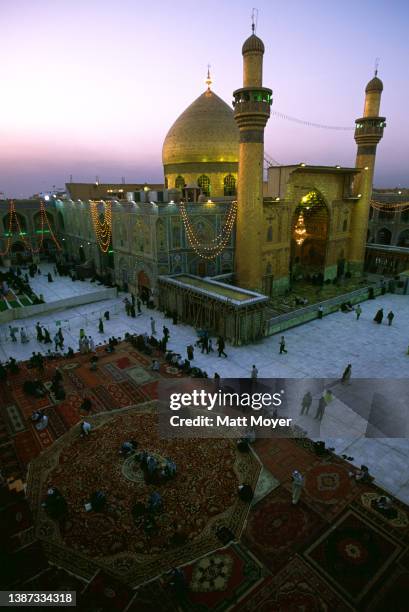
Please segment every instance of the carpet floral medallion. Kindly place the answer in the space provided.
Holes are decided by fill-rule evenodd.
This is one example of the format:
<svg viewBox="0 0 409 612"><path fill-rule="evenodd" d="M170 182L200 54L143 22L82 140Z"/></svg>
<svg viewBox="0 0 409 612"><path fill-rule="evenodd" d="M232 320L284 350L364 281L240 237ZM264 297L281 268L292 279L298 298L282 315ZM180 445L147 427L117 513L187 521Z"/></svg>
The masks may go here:
<svg viewBox="0 0 409 612"><path fill-rule="evenodd" d="M376 526L353 512L349 510L304 552L304 557L341 592L356 604L362 600L379 579L384 578L388 569L395 561L403 549L385 533L381 532Z"/></svg>
<svg viewBox="0 0 409 612"><path fill-rule="evenodd" d="M235 539L239 537L250 506L237 497L238 483L246 482L255 487L261 466L253 453L238 453L234 441L219 439L168 440L159 437L157 406L155 401L110 413L101 413L88 418L92 425L91 436L81 439L78 425L55 442L53 446L30 464L28 483L28 495L35 517L36 535L44 544L51 561L88 579L99 567L135 586L176 565L180 565L220 547L216 532L223 527L229 529ZM177 465L176 476L159 484L146 484L140 465L120 456L118 452L122 442L132 439L138 441L138 448L158 457L171 458ZM132 510L136 505L147 504L150 494L158 491L163 501L163 511L155 516L156 529L150 533L136 520ZM50 485L57 487L68 503L68 512L64 521L59 523L48 516L41 504ZM108 501L101 512L86 511L85 505L96 490L104 492ZM178 528L183 534L183 543L174 536Z"/></svg>

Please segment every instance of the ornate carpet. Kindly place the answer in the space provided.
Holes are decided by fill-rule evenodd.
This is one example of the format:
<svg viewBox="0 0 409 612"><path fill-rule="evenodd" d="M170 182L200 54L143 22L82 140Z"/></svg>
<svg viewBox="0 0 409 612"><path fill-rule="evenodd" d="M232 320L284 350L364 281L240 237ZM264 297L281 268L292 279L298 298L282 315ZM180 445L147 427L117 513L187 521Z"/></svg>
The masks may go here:
<svg viewBox="0 0 409 612"><path fill-rule="evenodd" d="M242 597L262 581L267 574L266 569L247 551L239 545L232 545L226 548L218 550L183 568L189 586L189 590L180 602L182 608L188 612L195 610L218 612L229 610Z"/></svg>
<svg viewBox="0 0 409 612"><path fill-rule="evenodd" d="M283 487L279 487L254 506L249 516L243 540L256 557L262 560L269 569L274 572L280 569L290 556L308 544L312 538L325 528L327 524L321 517L302 502L293 506L290 493Z"/></svg>
<svg viewBox="0 0 409 612"><path fill-rule="evenodd" d="M234 612L294 612L298 611L307 612L352 612L353 608L339 595L315 572L298 556L294 556L281 571L264 579L260 585L250 593L233 608Z"/></svg>
<svg viewBox="0 0 409 612"><path fill-rule="evenodd" d="M325 577L355 604L359 603L377 581L395 561L402 551L401 546L384 532L380 531L376 526L349 509L332 525L304 553L305 558Z"/></svg>
<svg viewBox="0 0 409 612"><path fill-rule="evenodd" d="M88 579L99 567L135 585L154 576L171 567L186 562L221 546L215 532L221 527L227 527L238 538L250 506L237 497L237 487L240 482L249 482L254 488L261 466L252 453L239 453L234 442L227 440L166 440L159 437L157 429L157 405L153 402L140 408L128 408L114 414L105 413L89 417L94 429L88 439L79 438L79 428L73 428L30 465L27 494L34 512L37 537L42 540L52 561ZM126 439L136 439L140 448L174 460L178 469L176 477L160 485L146 485L139 467L135 468L117 454L121 444ZM136 502L146 503L150 493L157 489L164 500L164 513L157 518L158 532L150 537L132 520L131 509ZM40 504L50 483L58 487L68 502L69 513L63 529L47 516ZM106 509L99 513L85 511L84 504L95 490L105 491L108 501ZM181 524L188 541L181 546L171 545L176 523Z"/></svg>

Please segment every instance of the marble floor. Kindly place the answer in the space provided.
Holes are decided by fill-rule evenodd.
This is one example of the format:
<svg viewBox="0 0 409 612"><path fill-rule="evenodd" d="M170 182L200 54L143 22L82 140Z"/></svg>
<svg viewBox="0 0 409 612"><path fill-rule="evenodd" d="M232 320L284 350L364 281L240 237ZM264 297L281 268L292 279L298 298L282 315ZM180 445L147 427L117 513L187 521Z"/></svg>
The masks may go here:
<svg viewBox="0 0 409 612"><path fill-rule="evenodd" d="M222 378L248 377L253 363L257 366L260 378L327 378L339 380L346 365L352 363L352 379L348 393L354 390L354 379L361 378L394 379L408 379L409 373L409 296L387 294L362 304L363 311L360 320L356 320L354 313L336 313L284 332L288 353L279 356L279 335L264 339L256 344L240 347L226 346L227 358L218 358L217 353L202 354L196 349L193 364L205 370L211 378L217 371ZM368 438L368 420L366 414L350 408L350 398L345 395L346 391L338 385L334 390L335 401L328 408L318 431L313 409L310 416L303 416L299 424L313 439L323 439L339 454L353 457L353 465L367 464L379 485L409 503L409 441L406 426L400 429L402 437L382 437L382 433ZM33 351L45 351L44 346L36 342L34 328L37 321L48 328L52 336L61 324L65 338L65 347L71 346L77 351L79 330L83 327L88 335L92 335L96 343L103 343L112 335L123 337L125 332L136 333L150 331L150 316L154 317L159 338L164 324L171 330L168 347L185 355L187 345L195 341L195 331L189 326L181 324L175 326L159 312L145 310L136 318L127 317L122 302L126 294L121 294L118 298L59 311L22 321L30 336L30 342L25 345L10 342L7 325L0 325L0 361L12 356L21 360L29 357ZM34 281L42 285L44 296L46 290L60 292L60 296L71 295L73 291L87 291L91 283L75 282L60 277L56 283L49 284L45 276ZM386 316L390 309L396 314L392 325L376 325L373 321L374 314L381 306ZM408 397L400 397L395 403L405 420L409 402ZM110 311L110 321L104 321L105 333L98 333L98 319L106 310Z"/></svg>
<svg viewBox="0 0 409 612"><path fill-rule="evenodd" d="M41 274L37 274L34 278L29 278L29 282L32 289L37 296L43 295L45 303L48 303L70 297L82 295L95 292L104 287L86 280L79 282L73 282L68 278L59 276L54 273L54 265L42 263L40 266ZM52 276L53 280L52 284L48 282L47 274L49 271ZM27 272L24 268L22 272Z"/></svg>

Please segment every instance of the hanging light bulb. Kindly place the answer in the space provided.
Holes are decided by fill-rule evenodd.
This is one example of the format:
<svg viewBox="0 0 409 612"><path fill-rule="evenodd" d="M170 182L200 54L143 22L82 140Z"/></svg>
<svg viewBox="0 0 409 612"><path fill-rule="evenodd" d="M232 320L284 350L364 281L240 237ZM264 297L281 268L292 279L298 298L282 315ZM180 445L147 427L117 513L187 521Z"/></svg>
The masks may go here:
<svg viewBox="0 0 409 612"><path fill-rule="evenodd" d="M304 219L303 213L301 212L298 217L298 219L294 230L295 240L297 244L297 245L301 246L305 240L307 236L307 232Z"/></svg>

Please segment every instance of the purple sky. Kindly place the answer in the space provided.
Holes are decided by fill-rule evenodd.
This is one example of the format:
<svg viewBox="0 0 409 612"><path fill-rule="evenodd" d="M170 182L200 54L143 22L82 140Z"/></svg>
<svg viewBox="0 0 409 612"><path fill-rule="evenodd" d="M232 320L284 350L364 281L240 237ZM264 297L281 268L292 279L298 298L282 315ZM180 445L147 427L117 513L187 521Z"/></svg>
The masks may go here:
<svg viewBox="0 0 409 612"><path fill-rule="evenodd" d="M72 173L74 181L93 181L97 174L101 181L162 181L161 150L165 134L178 115L205 89L204 82L207 62L212 65L213 90L230 104L232 91L242 84L241 45L250 32L250 15L254 0L159 1L117 0L0 0L1 36L0 192L17 197L63 185ZM325 0L289 0L282 2L259 0L258 35L265 41L264 82L274 93L273 109L314 122L350 126L363 110L365 85L372 76L376 56L381 58L379 72L385 86L381 109L389 124L378 150L375 186L408 186L409 134L407 105L409 97L408 63L409 53L409 5L406 0L346 0L336 3ZM356 149L352 134L304 127L273 117L266 126L265 151L281 163L297 162L354 165Z"/></svg>

